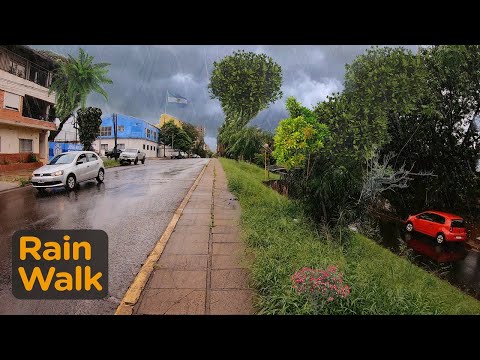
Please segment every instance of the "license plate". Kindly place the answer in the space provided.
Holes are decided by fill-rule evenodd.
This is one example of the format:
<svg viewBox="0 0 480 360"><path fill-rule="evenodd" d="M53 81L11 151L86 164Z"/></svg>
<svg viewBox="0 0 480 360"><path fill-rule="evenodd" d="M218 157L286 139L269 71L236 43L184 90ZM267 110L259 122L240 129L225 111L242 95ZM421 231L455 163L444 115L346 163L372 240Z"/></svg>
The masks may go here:
<svg viewBox="0 0 480 360"><path fill-rule="evenodd" d="M456 239L462 239L462 236L456 236Z"/></svg>

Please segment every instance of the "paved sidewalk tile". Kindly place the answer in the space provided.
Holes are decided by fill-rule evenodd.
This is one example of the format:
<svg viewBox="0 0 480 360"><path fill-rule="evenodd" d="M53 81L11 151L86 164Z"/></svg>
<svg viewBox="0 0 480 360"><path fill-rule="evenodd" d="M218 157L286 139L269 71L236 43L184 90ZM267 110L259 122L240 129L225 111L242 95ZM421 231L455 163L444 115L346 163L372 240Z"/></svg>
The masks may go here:
<svg viewBox="0 0 480 360"><path fill-rule="evenodd" d="M155 266L156 269L166 269L189 270L206 270L208 261L208 255L193 255L171 254L163 254L158 262Z"/></svg>
<svg viewBox="0 0 480 360"><path fill-rule="evenodd" d="M253 290L212 290L210 308L210 313L216 315L247 315L253 313L252 301L253 295Z"/></svg>
<svg viewBox="0 0 480 360"><path fill-rule="evenodd" d="M150 280L149 288L154 289L160 288L193 289L204 289L206 285L206 271L198 270L181 270L162 269L154 271L151 279Z"/></svg>
<svg viewBox="0 0 480 360"><path fill-rule="evenodd" d="M231 242L229 243L213 243L212 246L213 250L212 254L215 255L230 255L241 254L245 251L245 247L243 243L235 242Z"/></svg>
<svg viewBox="0 0 480 360"><path fill-rule="evenodd" d="M205 313L205 290L189 289L148 289L144 291L143 298L137 312L139 314L149 314L162 315L167 314L188 315L201 315Z"/></svg>
<svg viewBox="0 0 480 360"><path fill-rule="evenodd" d="M240 242L241 240L238 234L239 233L213 233L212 235L212 239L213 243L218 243L216 242L223 243Z"/></svg>
<svg viewBox="0 0 480 360"><path fill-rule="evenodd" d="M212 258L212 269L231 269L246 268L246 266L244 257L239 254L235 254L237 255L213 255Z"/></svg>
<svg viewBox="0 0 480 360"><path fill-rule="evenodd" d="M248 271L244 269L225 269L221 270L212 270L211 279L211 285L212 289L248 289Z"/></svg>

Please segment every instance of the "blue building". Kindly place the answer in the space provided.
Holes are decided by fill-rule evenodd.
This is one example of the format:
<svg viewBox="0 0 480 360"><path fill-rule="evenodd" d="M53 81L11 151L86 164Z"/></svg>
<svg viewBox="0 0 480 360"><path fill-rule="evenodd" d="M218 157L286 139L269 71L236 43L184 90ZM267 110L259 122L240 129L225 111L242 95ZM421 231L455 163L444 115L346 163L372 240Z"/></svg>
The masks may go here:
<svg viewBox="0 0 480 360"><path fill-rule="evenodd" d="M159 153L160 137L160 130L145 120L121 114L117 114L117 145L119 149L132 148L137 148L145 152L147 157L157 157ZM100 135L97 139L94 147L103 155L105 151L112 150L114 146L113 114L103 118L100 130Z"/></svg>

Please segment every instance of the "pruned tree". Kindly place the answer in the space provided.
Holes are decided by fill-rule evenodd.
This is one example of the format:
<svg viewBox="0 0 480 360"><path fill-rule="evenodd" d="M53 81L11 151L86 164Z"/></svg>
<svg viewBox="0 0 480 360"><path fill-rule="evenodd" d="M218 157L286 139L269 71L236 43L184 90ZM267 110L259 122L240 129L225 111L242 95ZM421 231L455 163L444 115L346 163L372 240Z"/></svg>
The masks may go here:
<svg viewBox="0 0 480 360"><path fill-rule="evenodd" d="M84 150L90 150L95 139L99 136L100 132L100 126L102 122L101 115L102 117L102 113L101 109L92 107L85 107L87 108L82 108L77 111L77 121L79 128L79 135L80 141L83 145Z"/></svg>

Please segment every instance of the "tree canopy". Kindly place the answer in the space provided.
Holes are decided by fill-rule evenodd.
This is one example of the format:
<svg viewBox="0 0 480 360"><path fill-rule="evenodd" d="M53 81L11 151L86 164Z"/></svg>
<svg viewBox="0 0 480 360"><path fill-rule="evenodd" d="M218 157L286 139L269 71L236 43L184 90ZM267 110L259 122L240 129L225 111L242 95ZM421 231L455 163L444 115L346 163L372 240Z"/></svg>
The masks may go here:
<svg viewBox="0 0 480 360"><path fill-rule="evenodd" d="M62 128L64 124L73 114L78 107L84 108L89 94L93 92L99 93L108 101L108 95L105 90L100 86L103 84L111 84L112 80L107 77L108 71L107 67L111 64L105 63L93 63L94 57L88 54L80 47L77 59L68 54L68 59L63 61L58 61L58 66L54 73L52 83L49 92L56 92L56 98L55 113L60 120L60 124L57 131L52 131L48 140L53 141Z"/></svg>
<svg viewBox="0 0 480 360"><path fill-rule="evenodd" d="M282 96L282 93L280 89L282 81L282 74L281 67L270 57L264 54L256 54L252 52L237 51L230 55L225 57L218 62L214 62L214 69L211 75L209 86L212 98L219 99L227 122L235 122L238 129L243 128L254 117L262 110Z"/></svg>
<svg viewBox="0 0 480 360"><path fill-rule="evenodd" d="M102 117L102 113L101 109L92 107L88 107L86 108L82 108L77 111L77 120L79 127L79 135L80 141L83 145L84 150L90 150L93 143L100 133L100 126L102 122L101 115Z"/></svg>

